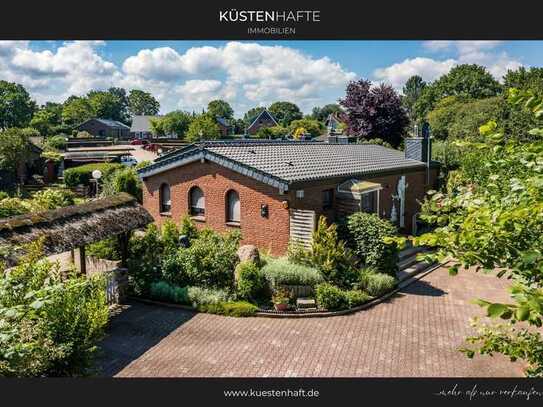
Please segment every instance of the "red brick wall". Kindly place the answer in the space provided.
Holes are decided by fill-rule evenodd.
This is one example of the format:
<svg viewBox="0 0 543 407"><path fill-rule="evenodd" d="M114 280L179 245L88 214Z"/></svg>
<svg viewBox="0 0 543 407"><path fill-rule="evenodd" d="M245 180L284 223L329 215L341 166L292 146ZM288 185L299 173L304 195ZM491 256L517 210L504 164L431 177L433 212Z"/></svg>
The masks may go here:
<svg viewBox="0 0 543 407"><path fill-rule="evenodd" d="M290 206L294 208L301 209L314 210L317 214L326 216L329 220L333 221L336 217L336 213L334 209L328 210L324 210L322 206L323 190L334 188L334 201L337 197L337 185L349 178L328 181L315 185L303 185L298 188L294 187L288 192ZM406 192L405 221L405 230L410 233L412 229L412 218L415 213L419 212L420 208L419 202L422 202L427 191L433 188L437 177L437 170L432 169L430 175L430 183L426 184L426 170L409 173L405 173L408 186ZM392 208L392 196L396 193L398 181L402 174L397 174L380 177L370 178L364 178L364 180L379 183L384 187L380 192L379 203L379 211L380 216L390 220ZM304 189L304 199L298 199L295 197L296 189ZM397 204L398 217L399 215L399 208Z"/></svg>
<svg viewBox="0 0 543 407"><path fill-rule="evenodd" d="M206 213L205 222L196 222L199 227L207 226L219 231L228 231L237 228L226 224L226 208L225 201L227 192L232 188L238 192L240 199L240 224L239 228L243 237L243 243L254 244L263 250L269 250L275 255L283 254L288 246L289 234L289 214L288 209L283 208L282 201L287 199L287 195L280 195L277 189L212 163L208 162L203 163L197 162L155 175L146 179L144 183L143 204L159 225L166 219L170 218L179 224L181 217L188 214L188 199L189 191L192 186L197 186L201 188L205 196ZM159 213L159 188L164 181L170 185L172 206L170 215L163 215ZM261 204L268 204L268 218L261 217L260 212Z"/></svg>

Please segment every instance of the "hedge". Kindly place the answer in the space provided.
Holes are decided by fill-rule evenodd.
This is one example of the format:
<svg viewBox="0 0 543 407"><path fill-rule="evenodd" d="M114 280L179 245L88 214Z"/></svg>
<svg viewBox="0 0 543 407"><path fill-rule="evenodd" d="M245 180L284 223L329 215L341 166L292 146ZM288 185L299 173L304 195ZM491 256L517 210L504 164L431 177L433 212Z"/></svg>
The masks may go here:
<svg viewBox="0 0 543 407"><path fill-rule="evenodd" d="M102 178L106 177L116 170L123 168L123 165L118 163L92 163L68 169L64 171L64 181L67 187L75 187L78 185L88 185L92 176L92 172L95 170L100 170L102 173Z"/></svg>

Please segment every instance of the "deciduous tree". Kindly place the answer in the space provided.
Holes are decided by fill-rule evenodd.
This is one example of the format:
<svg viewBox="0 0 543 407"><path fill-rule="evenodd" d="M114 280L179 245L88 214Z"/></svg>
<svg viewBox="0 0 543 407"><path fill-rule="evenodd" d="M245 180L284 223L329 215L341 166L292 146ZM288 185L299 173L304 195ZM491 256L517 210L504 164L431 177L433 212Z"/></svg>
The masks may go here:
<svg viewBox="0 0 543 407"><path fill-rule="evenodd" d="M215 117L221 117L227 119L233 119L234 112L232 108L229 103L223 100L214 100L209 102L207 108L207 112L211 115Z"/></svg>
<svg viewBox="0 0 543 407"><path fill-rule="evenodd" d="M289 126L292 121L302 119L303 115L298 106L293 103L284 101L276 102L272 103L268 110L274 117L277 122L281 125L285 127Z"/></svg>
<svg viewBox="0 0 543 407"><path fill-rule="evenodd" d="M6 129L12 127L27 127L36 108L36 105L26 90L22 85L1 80L0 81L0 129Z"/></svg>
<svg viewBox="0 0 543 407"><path fill-rule="evenodd" d="M130 115L157 115L160 109L160 103L149 93L138 89L134 89L129 92L128 98L128 110Z"/></svg>

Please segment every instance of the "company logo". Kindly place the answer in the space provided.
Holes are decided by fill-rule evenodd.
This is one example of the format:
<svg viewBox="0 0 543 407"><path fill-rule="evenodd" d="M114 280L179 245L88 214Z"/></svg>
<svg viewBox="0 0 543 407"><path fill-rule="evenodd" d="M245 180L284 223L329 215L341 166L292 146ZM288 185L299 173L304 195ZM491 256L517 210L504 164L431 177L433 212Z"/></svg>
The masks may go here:
<svg viewBox="0 0 543 407"><path fill-rule="evenodd" d="M246 33L256 35L291 35L296 34L296 29L293 25L287 26L284 24L313 23L321 22L320 10L245 10L231 9L229 10L223 10L219 11L219 21L229 23L260 23L257 25L248 27ZM279 24L277 27L271 24Z"/></svg>
<svg viewBox="0 0 543 407"><path fill-rule="evenodd" d="M314 22L320 22L320 10L284 10L280 11L256 10L243 10L232 9L228 10L223 10L219 11L219 22L286 22L291 23Z"/></svg>

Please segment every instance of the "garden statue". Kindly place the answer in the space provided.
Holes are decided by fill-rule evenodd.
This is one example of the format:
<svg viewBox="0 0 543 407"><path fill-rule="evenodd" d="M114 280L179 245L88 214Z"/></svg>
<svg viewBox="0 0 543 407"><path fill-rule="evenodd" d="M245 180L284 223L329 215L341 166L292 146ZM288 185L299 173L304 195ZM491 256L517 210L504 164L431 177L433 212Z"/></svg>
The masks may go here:
<svg viewBox="0 0 543 407"><path fill-rule="evenodd" d="M405 176L401 176L398 182L397 190L397 194L399 198L400 202L400 206L399 211L400 209L399 218L399 224L400 228L404 228L405 226L405 192L408 186Z"/></svg>

